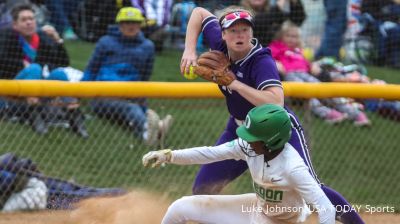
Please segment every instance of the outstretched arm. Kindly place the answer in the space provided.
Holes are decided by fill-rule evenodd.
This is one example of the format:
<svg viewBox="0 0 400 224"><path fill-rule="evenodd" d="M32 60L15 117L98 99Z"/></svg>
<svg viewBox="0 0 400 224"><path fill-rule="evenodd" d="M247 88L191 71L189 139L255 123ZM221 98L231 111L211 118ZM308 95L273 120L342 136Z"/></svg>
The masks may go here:
<svg viewBox="0 0 400 224"><path fill-rule="evenodd" d="M182 56L180 68L182 75L185 71L189 73L189 66L192 65L197 65L196 58L197 60L196 49L197 41L199 36L201 32L202 25L202 21L209 16L210 16L214 15L212 13L205 9L200 7L196 7L192 12L191 16L188 23L187 28L185 42L185 48L184 52Z"/></svg>
<svg viewBox="0 0 400 224"><path fill-rule="evenodd" d="M208 146L189 148L188 149L174 150L167 149L156 151L152 151L144 155L142 161L144 166L152 165L152 167L158 166L164 163L169 163L181 165L201 164L205 164L228 159L244 160L245 158L244 154L241 150L237 142L239 141L235 140L218 146L206 147Z"/></svg>

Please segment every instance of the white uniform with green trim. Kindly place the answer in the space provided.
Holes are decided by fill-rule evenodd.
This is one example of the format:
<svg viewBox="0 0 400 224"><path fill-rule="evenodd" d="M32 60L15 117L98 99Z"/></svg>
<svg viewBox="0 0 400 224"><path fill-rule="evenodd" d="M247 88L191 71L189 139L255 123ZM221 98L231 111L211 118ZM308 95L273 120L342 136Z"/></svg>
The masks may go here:
<svg viewBox="0 0 400 224"><path fill-rule="evenodd" d="M273 159L265 163L263 155L249 157L241 150L241 146L250 149L249 144L239 139L217 146L209 147L199 147L188 149L172 151L171 163L184 165L191 164L204 164L229 159L246 160L252 177L255 194L233 195L204 195L184 197L174 202L170 207L162 223L184 223L188 221L195 221L203 223L296 223L305 221L310 212L308 204L319 214L320 223L335 223L335 211L333 206L310 173L302 158L290 144L286 144L282 152Z"/></svg>

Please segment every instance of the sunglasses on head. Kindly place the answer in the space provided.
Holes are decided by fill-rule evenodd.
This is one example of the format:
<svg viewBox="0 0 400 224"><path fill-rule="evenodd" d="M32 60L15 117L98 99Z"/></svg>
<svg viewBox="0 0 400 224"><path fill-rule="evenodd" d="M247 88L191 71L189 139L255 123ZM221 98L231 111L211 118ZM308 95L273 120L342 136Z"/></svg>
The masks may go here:
<svg viewBox="0 0 400 224"><path fill-rule="evenodd" d="M251 19L251 15L247 12L243 11L237 11L239 12L234 12L227 14L224 18L224 20L228 20L226 21L237 19L241 19L239 18L246 19Z"/></svg>
<svg viewBox="0 0 400 224"><path fill-rule="evenodd" d="M221 26L225 28L228 28L226 27L225 27L227 23L229 23L228 27L229 26L235 21L239 19L244 19L249 21L250 22L252 21L252 17L251 14L245 11L235 11L237 12L233 12L226 14L221 22Z"/></svg>

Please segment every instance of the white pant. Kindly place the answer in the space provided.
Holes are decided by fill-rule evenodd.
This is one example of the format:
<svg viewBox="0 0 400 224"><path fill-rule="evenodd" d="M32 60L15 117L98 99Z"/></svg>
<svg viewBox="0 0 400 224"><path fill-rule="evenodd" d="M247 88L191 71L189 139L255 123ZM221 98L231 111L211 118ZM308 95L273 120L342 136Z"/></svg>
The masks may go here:
<svg viewBox="0 0 400 224"><path fill-rule="evenodd" d="M189 221L198 222L204 224L219 223L242 224L283 224L290 223L272 218L265 215L262 211L257 209L257 199L255 193L248 193L250 194L232 195L202 195L186 196L177 200L170 205L167 212L162 220L162 224L183 224Z"/></svg>

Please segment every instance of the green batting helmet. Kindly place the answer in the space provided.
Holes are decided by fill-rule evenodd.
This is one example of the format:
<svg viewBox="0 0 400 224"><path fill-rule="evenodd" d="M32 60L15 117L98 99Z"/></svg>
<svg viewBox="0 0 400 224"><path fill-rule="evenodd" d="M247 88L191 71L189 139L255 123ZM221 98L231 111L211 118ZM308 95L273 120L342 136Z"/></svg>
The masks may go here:
<svg viewBox="0 0 400 224"><path fill-rule="evenodd" d="M265 104L260 106L256 107L249 111L246 117L245 123L236 130L237 135L244 140L248 142L253 142L260 141L264 142L268 150L272 151L280 149L287 143L290 138L291 134L291 122L288 114L284 108L280 106L272 104Z"/></svg>

